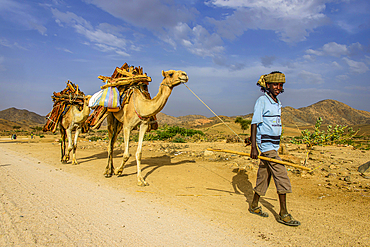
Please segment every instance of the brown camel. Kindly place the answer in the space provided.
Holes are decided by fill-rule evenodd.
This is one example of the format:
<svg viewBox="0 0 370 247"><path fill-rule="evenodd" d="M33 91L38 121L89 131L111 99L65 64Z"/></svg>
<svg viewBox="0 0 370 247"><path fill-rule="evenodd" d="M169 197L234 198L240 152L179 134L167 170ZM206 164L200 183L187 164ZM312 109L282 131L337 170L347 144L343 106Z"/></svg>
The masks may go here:
<svg viewBox="0 0 370 247"><path fill-rule="evenodd" d="M82 130L86 120L90 113L90 109L88 105L91 96L87 94L84 98L83 110L79 110L78 106L74 105L70 105L70 107L66 113L62 117L59 123L60 130L62 139L61 148L61 160L64 164L70 159L70 153L73 149L72 156L72 164L77 166L76 156L76 152L78 136ZM67 154L66 152L66 136L68 139L68 143ZM75 131L74 139L72 139L72 131Z"/></svg>
<svg viewBox="0 0 370 247"><path fill-rule="evenodd" d="M143 138L149 126L150 117L155 115L163 109L174 87L182 83L186 83L188 79L186 72L170 70L165 72L161 71L164 78L160 85L158 93L153 99L148 99L136 88L132 89L133 91L128 103L117 112L110 112L107 117L109 142L108 145L108 163L106 167L105 174L106 177L111 177L114 171L113 160L113 154L114 144L117 139L119 133L123 128L124 138L124 149L123 160L120 167L114 173L121 176L125 165L130 156L129 151L129 140L130 132L137 126L139 126L139 134L138 145L136 153L137 171L137 179L139 187L149 185L142 176L140 167L141 163Z"/></svg>

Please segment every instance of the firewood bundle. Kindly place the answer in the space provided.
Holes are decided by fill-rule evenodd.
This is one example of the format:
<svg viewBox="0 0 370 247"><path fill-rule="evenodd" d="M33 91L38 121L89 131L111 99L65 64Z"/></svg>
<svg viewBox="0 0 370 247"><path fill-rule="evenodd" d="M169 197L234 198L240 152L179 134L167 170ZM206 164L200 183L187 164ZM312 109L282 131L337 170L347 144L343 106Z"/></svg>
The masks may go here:
<svg viewBox="0 0 370 247"><path fill-rule="evenodd" d="M102 81L106 83L105 85L101 86L102 90L108 87L116 87L118 88L120 92L124 91L131 86L135 85L139 85L142 84L147 85L152 81L151 77L150 77L143 73L143 68L139 66L140 67L129 66L126 62L125 64L120 67L122 68L116 67L116 68L111 77L108 77L100 75L98 78L102 80Z"/></svg>
<svg viewBox="0 0 370 247"><path fill-rule="evenodd" d="M99 129L103 121L107 116L107 108L102 106L97 106L89 117L87 118L86 123L87 124L89 128L95 129Z"/></svg>
<svg viewBox="0 0 370 247"><path fill-rule="evenodd" d="M55 132L57 128L62 116L68 111L71 105L77 105L81 110L83 106L85 94L81 91L79 89L78 85L75 84L68 80L66 88L60 92L54 92L51 97L54 102L52 110L46 117L47 121L43 128L43 132L50 131Z"/></svg>

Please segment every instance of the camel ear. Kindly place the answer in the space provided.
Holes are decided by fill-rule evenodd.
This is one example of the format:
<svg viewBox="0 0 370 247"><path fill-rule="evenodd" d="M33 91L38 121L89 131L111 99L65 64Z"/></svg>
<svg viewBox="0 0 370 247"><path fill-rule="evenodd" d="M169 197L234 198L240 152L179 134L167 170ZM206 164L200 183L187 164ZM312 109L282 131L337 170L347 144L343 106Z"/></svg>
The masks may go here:
<svg viewBox="0 0 370 247"><path fill-rule="evenodd" d="M164 78L165 76L166 78L164 70L162 70L162 74Z"/></svg>

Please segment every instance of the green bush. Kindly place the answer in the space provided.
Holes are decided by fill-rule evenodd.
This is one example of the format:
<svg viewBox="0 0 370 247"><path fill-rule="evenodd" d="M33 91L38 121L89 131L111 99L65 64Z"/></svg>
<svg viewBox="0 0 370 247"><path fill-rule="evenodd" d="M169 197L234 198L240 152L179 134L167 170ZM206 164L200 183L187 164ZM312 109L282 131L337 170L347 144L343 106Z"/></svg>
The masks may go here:
<svg viewBox="0 0 370 247"><path fill-rule="evenodd" d="M90 141L95 141L102 140L102 137L98 136L92 136L87 139Z"/></svg>
<svg viewBox="0 0 370 247"><path fill-rule="evenodd" d="M291 142L295 144L306 144L309 148L316 145L333 144L353 144L353 138L357 133L351 127L340 125L336 125L334 128L329 124L326 131L319 131L322 123L322 118L319 116L314 127L313 133L306 129L306 130L301 131L301 136L292 138Z"/></svg>
<svg viewBox="0 0 370 247"><path fill-rule="evenodd" d="M241 117L237 117L235 121L235 123L239 123L244 134L244 130L247 130L249 127L251 123L251 120L244 119Z"/></svg>
<svg viewBox="0 0 370 247"><path fill-rule="evenodd" d="M165 140L169 140L173 142L182 143L184 143L193 136L197 136L198 140L200 136L204 136L204 133L201 131L174 126L170 127L166 125L166 126L162 127L151 133L147 134L144 136L144 140L149 141L160 140L164 141ZM130 138L130 139L137 142L138 140L138 134L134 135Z"/></svg>

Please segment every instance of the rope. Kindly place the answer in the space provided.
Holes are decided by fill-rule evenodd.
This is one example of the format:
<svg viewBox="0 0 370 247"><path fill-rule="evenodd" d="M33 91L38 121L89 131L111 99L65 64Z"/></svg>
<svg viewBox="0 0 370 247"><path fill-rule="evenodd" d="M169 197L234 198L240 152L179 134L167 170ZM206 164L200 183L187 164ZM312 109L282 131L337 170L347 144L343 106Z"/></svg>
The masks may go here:
<svg viewBox="0 0 370 247"><path fill-rule="evenodd" d="M198 100L202 102L214 115L225 125L239 138L242 143L245 141L232 129L220 118L217 114L200 99L187 85L183 83L196 98L198 98Z"/></svg>

